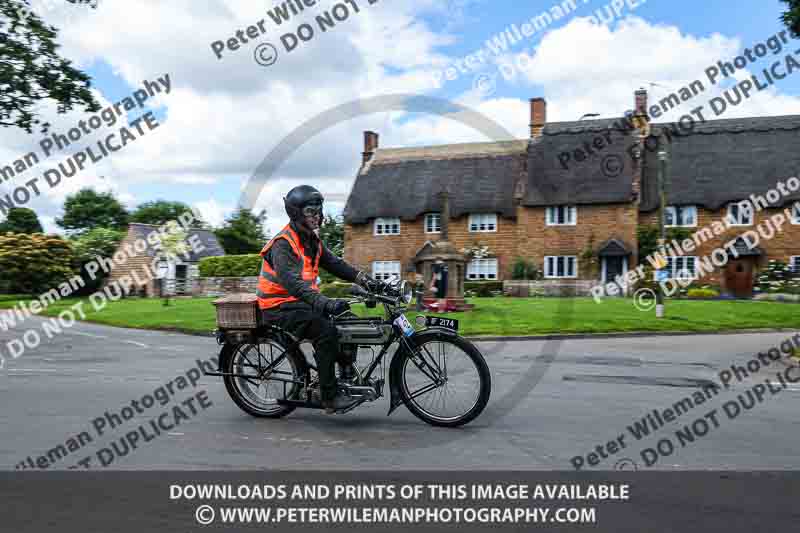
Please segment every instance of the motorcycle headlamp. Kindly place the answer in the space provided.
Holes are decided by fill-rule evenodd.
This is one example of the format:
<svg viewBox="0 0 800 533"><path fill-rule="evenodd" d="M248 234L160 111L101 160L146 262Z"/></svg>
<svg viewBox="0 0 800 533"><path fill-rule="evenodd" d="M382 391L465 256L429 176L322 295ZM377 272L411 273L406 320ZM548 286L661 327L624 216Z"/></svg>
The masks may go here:
<svg viewBox="0 0 800 533"><path fill-rule="evenodd" d="M411 285L406 281L401 281L399 288L400 298L403 303L408 304L412 301L413 295L413 291Z"/></svg>

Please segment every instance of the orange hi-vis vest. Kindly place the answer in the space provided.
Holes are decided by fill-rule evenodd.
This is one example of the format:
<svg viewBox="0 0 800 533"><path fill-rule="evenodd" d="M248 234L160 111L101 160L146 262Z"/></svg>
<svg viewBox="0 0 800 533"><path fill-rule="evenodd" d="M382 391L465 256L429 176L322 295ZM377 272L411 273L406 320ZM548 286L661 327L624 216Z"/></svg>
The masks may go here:
<svg viewBox="0 0 800 533"><path fill-rule="evenodd" d="M288 291L279 282L275 272L265 258L262 262L262 268L259 278L257 292L259 309L269 309L277 307L284 303L299 301L298 298L289 295ZM288 241L297 256L303 258L302 279L310 283L313 290L319 291L317 280L319 272L319 263L322 252L322 245L320 241L318 252L314 261L306 254L298 235L288 224L265 245L260 254L263 258L278 239L284 239Z"/></svg>

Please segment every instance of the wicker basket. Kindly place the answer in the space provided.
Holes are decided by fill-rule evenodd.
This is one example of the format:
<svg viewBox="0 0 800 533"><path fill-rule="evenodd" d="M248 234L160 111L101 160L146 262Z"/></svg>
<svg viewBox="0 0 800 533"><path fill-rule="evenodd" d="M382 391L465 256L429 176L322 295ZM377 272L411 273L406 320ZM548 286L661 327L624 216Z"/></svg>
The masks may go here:
<svg viewBox="0 0 800 533"><path fill-rule="evenodd" d="M216 315L217 327L221 329L231 329L254 328L258 327L260 314L256 295L247 293L231 294L212 302L216 309Z"/></svg>

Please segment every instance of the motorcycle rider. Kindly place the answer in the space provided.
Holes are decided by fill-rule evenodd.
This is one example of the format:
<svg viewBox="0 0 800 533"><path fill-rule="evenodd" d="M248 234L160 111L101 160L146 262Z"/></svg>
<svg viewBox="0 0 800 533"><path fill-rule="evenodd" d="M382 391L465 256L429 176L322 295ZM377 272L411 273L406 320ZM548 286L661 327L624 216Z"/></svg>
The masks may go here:
<svg viewBox="0 0 800 533"><path fill-rule="evenodd" d="M380 283L364 272L356 269L330 251L320 240L319 234L323 213L323 195L316 189L305 184L292 189L284 199L285 210L290 219L289 223L265 245L260 254L263 258L257 293L263 320L272 322L300 338L312 340L317 361L320 386L320 398L326 413L330 414L352 404L352 400L338 392L334 365L339 360L342 380L352 379L355 375L354 360L344 360L340 350L337 330L329 318L347 312L350 307L346 300L328 298L320 293L317 281L320 267L344 281L357 283L367 289L374 291L380 289Z"/></svg>

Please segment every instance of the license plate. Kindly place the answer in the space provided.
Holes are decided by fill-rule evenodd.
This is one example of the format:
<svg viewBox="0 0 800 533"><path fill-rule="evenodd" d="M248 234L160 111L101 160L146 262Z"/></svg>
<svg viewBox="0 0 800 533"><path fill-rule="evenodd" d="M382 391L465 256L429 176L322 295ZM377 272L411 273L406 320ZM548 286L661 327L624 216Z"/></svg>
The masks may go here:
<svg viewBox="0 0 800 533"><path fill-rule="evenodd" d="M459 328L459 324L458 320L450 318L426 316L426 327L439 327L449 329L457 332Z"/></svg>

